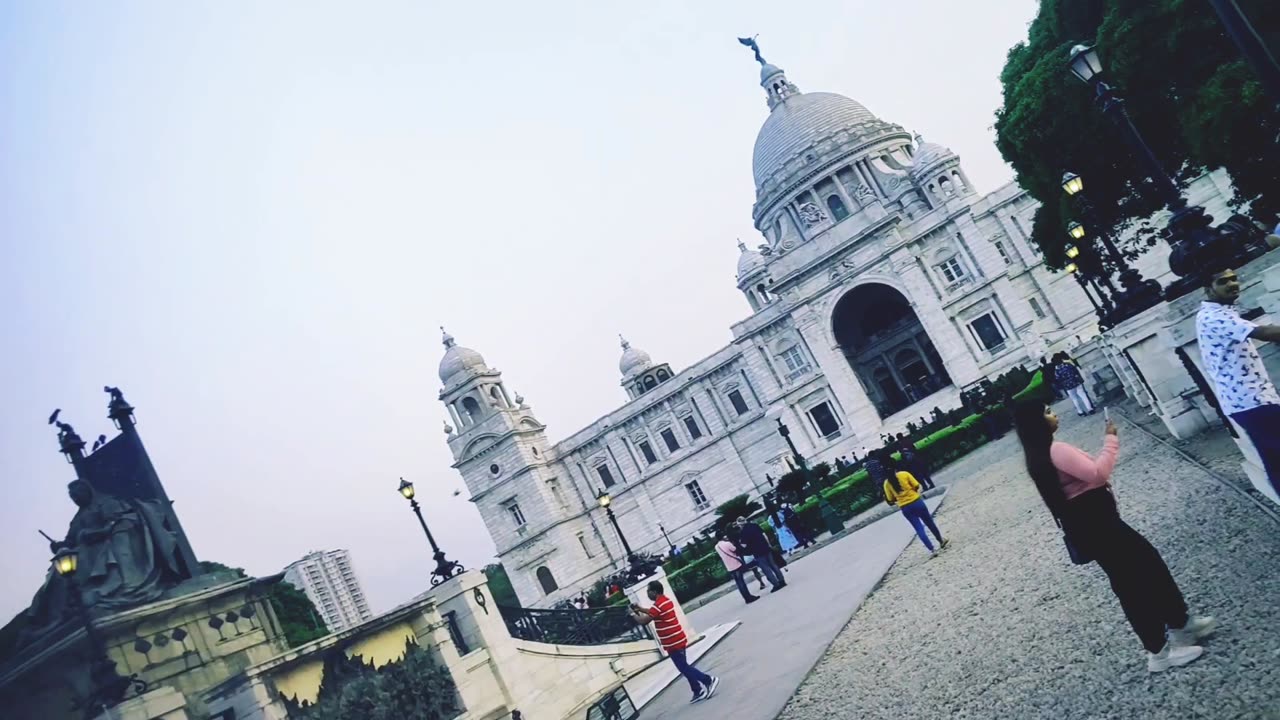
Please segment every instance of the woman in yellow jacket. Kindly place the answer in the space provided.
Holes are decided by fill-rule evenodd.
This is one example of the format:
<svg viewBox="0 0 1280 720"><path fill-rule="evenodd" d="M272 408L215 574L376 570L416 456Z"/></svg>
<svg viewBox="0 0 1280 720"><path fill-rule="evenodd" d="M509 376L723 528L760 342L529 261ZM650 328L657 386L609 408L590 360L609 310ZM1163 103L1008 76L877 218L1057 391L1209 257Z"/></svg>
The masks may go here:
<svg viewBox="0 0 1280 720"><path fill-rule="evenodd" d="M883 486L884 494L887 503L898 507L915 530L922 543L933 556L937 553L925 530L926 526L938 541L940 549L948 544L948 540L943 538L921 494L921 486L914 476L903 469L886 451L881 457L881 461L888 470Z"/></svg>

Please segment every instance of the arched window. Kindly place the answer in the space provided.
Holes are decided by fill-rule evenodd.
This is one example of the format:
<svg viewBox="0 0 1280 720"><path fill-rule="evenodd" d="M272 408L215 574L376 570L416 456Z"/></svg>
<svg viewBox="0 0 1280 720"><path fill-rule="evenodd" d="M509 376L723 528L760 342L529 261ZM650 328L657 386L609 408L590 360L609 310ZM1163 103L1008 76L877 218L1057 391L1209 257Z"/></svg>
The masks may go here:
<svg viewBox="0 0 1280 720"><path fill-rule="evenodd" d="M558 590L558 585L552 573L548 567L544 566L540 566L536 571L536 576L541 586L544 593L548 595Z"/></svg>
<svg viewBox="0 0 1280 720"><path fill-rule="evenodd" d="M761 283L756 286L756 291L761 302L766 304L772 301L764 283Z"/></svg>
<svg viewBox="0 0 1280 720"><path fill-rule="evenodd" d="M503 400L501 395L497 386L490 386L489 394L494 402L494 407L499 407L503 405Z"/></svg>
<svg viewBox="0 0 1280 720"><path fill-rule="evenodd" d="M670 374L664 369L659 369L656 374L657 382L663 382L670 379Z"/></svg>
<svg viewBox="0 0 1280 720"><path fill-rule="evenodd" d="M826 198L826 203L835 221L838 222L848 217L849 214L841 198L837 195L831 195Z"/></svg>
<svg viewBox="0 0 1280 720"><path fill-rule="evenodd" d="M646 391L652 389L658 385L657 381L653 375L649 375L643 378L643 386Z"/></svg>
<svg viewBox="0 0 1280 720"><path fill-rule="evenodd" d="M939 179L939 186L944 195L950 197L955 194L950 181L945 175Z"/></svg>
<svg viewBox="0 0 1280 720"><path fill-rule="evenodd" d="M473 396L465 396L462 401L464 412L472 425L481 417L481 409L479 404Z"/></svg>

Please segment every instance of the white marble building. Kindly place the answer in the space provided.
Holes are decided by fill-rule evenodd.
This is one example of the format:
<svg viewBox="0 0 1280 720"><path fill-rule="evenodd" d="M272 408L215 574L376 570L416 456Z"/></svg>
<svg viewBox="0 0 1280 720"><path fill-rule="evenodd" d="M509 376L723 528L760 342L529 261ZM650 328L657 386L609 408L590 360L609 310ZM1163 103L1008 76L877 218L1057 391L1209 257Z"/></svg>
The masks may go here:
<svg viewBox="0 0 1280 720"><path fill-rule="evenodd" d="M765 476L785 473L789 454L768 411L780 412L802 454L825 461L880 445L880 433L897 431L935 407L955 407L962 389L1097 333L1092 308L1070 275L1048 272L1027 239L1036 202L1012 183L986 195L977 194L954 153L879 118L850 98L830 93L800 91L778 67L763 63L761 77L769 111L754 145L753 168L757 195L752 218L766 241L755 251L741 244L736 277L752 314L732 327L734 341L677 372L624 341L619 369L627 400L620 407L554 445L524 399L508 395L500 372L446 334L440 397L451 415L447 442L523 604L543 607L570 595L626 561L618 538L594 499L598 488L609 490L621 527L634 548L658 552L667 549L659 524L679 544L714 521L714 507L736 495L767 490Z"/></svg>

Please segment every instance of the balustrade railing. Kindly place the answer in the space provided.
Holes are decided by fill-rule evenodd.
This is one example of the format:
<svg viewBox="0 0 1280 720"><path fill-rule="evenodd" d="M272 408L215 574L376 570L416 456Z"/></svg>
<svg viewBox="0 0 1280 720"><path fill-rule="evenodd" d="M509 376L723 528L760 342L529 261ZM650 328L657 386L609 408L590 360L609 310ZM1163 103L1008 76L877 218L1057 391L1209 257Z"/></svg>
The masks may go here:
<svg viewBox="0 0 1280 720"><path fill-rule="evenodd" d="M536 642L567 645L599 645L640 640L653 638L648 628L635 623L626 607L589 608L584 610L572 609L535 609L499 607L511 637Z"/></svg>

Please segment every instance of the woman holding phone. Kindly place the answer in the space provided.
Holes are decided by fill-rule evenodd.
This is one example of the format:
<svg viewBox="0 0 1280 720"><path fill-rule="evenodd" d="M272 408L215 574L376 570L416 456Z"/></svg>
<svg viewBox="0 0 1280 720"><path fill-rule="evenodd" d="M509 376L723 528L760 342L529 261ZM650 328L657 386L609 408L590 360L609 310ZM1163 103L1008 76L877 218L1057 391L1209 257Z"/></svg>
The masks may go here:
<svg viewBox="0 0 1280 720"><path fill-rule="evenodd" d="M1046 506L1061 525L1067 539L1084 557L1095 559L1110 580L1112 588L1130 624L1148 653L1147 670L1154 673L1187 664L1202 656L1203 649L1195 643L1211 633L1215 623L1213 617L1191 617L1182 594L1159 552L1140 534L1120 518L1109 479L1117 459L1119 447L1118 430L1107 414L1102 451L1094 458L1068 443L1053 440L1059 424L1057 416L1043 402L1033 401L1015 405L1015 429L1023 447L1027 469Z"/></svg>

